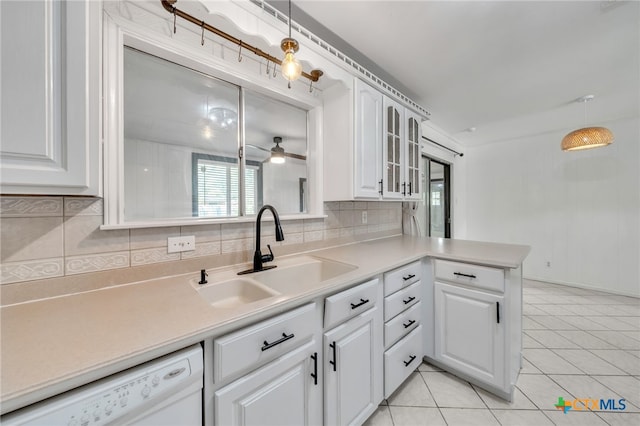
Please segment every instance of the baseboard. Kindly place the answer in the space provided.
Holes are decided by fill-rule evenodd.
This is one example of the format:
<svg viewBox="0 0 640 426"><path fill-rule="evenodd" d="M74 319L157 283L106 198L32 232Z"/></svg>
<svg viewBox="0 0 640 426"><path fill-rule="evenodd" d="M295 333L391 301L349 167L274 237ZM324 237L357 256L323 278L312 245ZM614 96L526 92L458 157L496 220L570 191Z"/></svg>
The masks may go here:
<svg viewBox="0 0 640 426"><path fill-rule="evenodd" d="M615 295L627 296L628 297L640 298L640 294L636 294L622 291L618 291L606 288L603 288L591 285L584 284L564 281L553 280L546 278L540 278L528 276L523 275L523 279L528 280L543 282L584 289L597 291Z"/></svg>

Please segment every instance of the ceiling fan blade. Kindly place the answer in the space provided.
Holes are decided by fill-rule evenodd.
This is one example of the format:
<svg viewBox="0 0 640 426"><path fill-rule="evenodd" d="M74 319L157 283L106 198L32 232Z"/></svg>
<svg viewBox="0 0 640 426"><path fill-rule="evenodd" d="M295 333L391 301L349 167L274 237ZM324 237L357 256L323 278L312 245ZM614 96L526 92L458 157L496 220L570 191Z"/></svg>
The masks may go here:
<svg viewBox="0 0 640 426"><path fill-rule="evenodd" d="M307 157L304 155L297 154L291 153L285 151L285 157L288 157L298 159L304 161L306 161Z"/></svg>

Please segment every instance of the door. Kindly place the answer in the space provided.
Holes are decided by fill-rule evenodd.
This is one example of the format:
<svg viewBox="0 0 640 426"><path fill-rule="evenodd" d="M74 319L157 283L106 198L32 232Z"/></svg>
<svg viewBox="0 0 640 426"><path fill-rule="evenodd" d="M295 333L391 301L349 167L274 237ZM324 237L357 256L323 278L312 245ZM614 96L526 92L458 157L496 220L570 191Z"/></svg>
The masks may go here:
<svg viewBox="0 0 640 426"><path fill-rule="evenodd" d="M436 161L427 157L422 157L422 163L421 180L423 188L419 202L417 215L421 233L425 236L451 238L451 214L450 201L451 197L450 184L450 165Z"/></svg>
<svg viewBox="0 0 640 426"><path fill-rule="evenodd" d="M325 411L325 424L334 425L360 424L373 413L383 398L382 374L383 370L382 359L382 326L378 307L374 307L324 334Z"/></svg>
<svg viewBox="0 0 640 426"><path fill-rule="evenodd" d="M436 281L434 289L435 321L435 358L443 363L471 376L503 388L504 379L504 360L505 336L503 308L504 297L480 291L473 290Z"/></svg>
<svg viewBox="0 0 640 426"><path fill-rule="evenodd" d="M382 94L375 89L356 78L354 88L356 96L355 115L355 143L355 167L354 196L361 198L378 198L382 193L380 182L382 139Z"/></svg>
<svg viewBox="0 0 640 426"><path fill-rule="evenodd" d="M244 377L215 392L215 401L214 416L216 425L253 425L258 426L275 425L288 425L293 426L322 424L322 384L318 373L320 366L318 362L318 345L314 340Z"/></svg>

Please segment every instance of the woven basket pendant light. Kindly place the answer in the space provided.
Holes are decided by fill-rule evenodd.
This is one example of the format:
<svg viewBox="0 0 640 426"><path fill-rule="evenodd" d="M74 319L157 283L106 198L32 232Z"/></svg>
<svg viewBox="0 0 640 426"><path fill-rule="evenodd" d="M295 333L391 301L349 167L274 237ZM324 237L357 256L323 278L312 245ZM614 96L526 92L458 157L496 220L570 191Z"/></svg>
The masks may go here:
<svg viewBox="0 0 640 426"><path fill-rule="evenodd" d="M605 146L610 144L614 141L614 137L612 133L609 129L602 127L585 127L571 132L564 137L562 141L561 147L563 151L573 151L593 148ZM594 95L587 95L576 100L576 102L581 102L585 104L585 125L586 123L586 103L594 99Z"/></svg>

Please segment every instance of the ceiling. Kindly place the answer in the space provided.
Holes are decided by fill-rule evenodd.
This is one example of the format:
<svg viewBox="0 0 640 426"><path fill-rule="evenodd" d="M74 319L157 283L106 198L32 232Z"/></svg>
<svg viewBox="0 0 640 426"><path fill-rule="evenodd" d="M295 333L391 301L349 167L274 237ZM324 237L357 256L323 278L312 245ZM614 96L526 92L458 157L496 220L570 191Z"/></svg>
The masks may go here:
<svg viewBox="0 0 640 426"><path fill-rule="evenodd" d="M467 147L548 133L567 132L584 125L584 106L572 101L588 93L596 96L587 106L587 122L594 125L640 115L640 1L458 1L294 0L292 8L293 19L382 78L431 112L431 122ZM287 1L271 0L271 5L287 13Z"/></svg>

